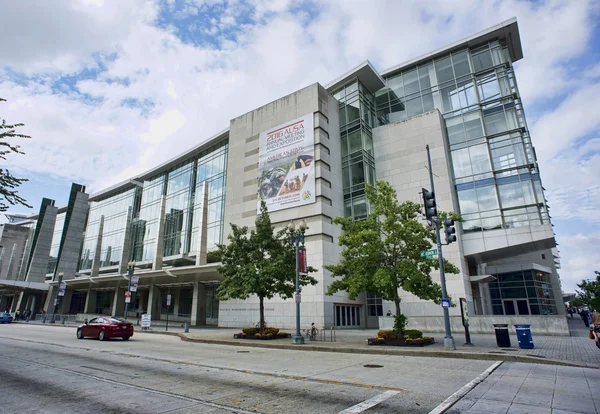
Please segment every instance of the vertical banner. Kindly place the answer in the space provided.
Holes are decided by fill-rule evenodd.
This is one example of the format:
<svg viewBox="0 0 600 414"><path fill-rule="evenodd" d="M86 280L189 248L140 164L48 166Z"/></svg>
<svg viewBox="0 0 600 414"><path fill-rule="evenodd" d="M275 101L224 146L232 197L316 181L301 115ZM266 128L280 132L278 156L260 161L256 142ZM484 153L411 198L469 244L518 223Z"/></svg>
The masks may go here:
<svg viewBox="0 0 600 414"><path fill-rule="evenodd" d="M461 311L462 323L464 327L468 327L469 323L469 319L467 303L466 298L460 298Z"/></svg>
<svg viewBox="0 0 600 414"><path fill-rule="evenodd" d="M272 212L316 202L315 185L314 152L314 130L313 113L304 116L280 125L261 133L259 139L259 174L257 212L259 214L261 200L265 200L268 210Z"/></svg>
<svg viewBox="0 0 600 414"><path fill-rule="evenodd" d="M307 248L303 247L299 249L299 273L305 274L309 273L307 271L307 260L306 249Z"/></svg>

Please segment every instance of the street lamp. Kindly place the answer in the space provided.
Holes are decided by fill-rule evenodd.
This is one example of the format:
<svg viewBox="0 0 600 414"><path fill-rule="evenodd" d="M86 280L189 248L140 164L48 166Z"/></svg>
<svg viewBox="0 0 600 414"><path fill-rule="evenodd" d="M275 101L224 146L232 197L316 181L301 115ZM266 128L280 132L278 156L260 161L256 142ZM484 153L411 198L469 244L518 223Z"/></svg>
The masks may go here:
<svg viewBox="0 0 600 414"><path fill-rule="evenodd" d="M53 311L52 316L50 323L55 323L55 315L57 311L58 307L60 303L60 298L64 295L63 291L61 296L61 290L62 280L64 276L64 272L60 272L59 274L58 272L58 286L54 303Z"/></svg>
<svg viewBox="0 0 600 414"><path fill-rule="evenodd" d="M131 261L129 262L128 263L128 286L127 291L131 293L131 279L134 273L136 263L135 261ZM129 302L127 302L127 294L126 296L126 301L125 306L124 319L127 319L127 315L129 304ZM131 300L131 296L130 295L129 300Z"/></svg>
<svg viewBox="0 0 600 414"><path fill-rule="evenodd" d="M293 222L290 222L287 227L289 231L291 244L295 245L296 263L296 290L295 294L296 310L296 332L292 339L292 344L304 344L304 339L300 332L300 294L301 292L299 276L299 256L300 244L304 247L305 236L305 232L307 228L306 222L302 219L297 229Z"/></svg>

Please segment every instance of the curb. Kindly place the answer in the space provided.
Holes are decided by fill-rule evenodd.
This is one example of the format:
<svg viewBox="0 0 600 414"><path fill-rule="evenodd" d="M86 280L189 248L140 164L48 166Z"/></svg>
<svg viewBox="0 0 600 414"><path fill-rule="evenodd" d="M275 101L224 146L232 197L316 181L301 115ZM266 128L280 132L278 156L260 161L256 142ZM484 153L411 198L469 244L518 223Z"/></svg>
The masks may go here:
<svg viewBox="0 0 600 414"><path fill-rule="evenodd" d="M207 339L191 338L184 333L178 333L180 339L187 342L191 342L232 346L238 346L259 348L293 350L357 354L404 356L459 359L483 360L511 362L534 363L544 365L554 365L596 369L600 369L600 367L592 367L573 362L547 359L541 359L532 357L516 355L488 354L473 353L458 351L430 351L422 352L415 350L389 349L342 348L327 346L302 345L284 344L265 344L264 341L249 342L240 342L229 340Z"/></svg>
<svg viewBox="0 0 600 414"><path fill-rule="evenodd" d="M444 413L449 409L479 384L482 382L490 375L501 365L502 365L503 361L498 361L487 369L475 379L468 383L456 392L450 396L439 405L429 412L429 414L440 414Z"/></svg>

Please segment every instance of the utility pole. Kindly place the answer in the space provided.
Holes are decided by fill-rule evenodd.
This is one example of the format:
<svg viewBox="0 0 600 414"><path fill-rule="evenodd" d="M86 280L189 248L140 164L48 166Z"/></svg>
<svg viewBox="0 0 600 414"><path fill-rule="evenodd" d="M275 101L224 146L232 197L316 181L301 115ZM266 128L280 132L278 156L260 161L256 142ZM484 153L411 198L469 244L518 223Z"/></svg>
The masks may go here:
<svg viewBox="0 0 600 414"><path fill-rule="evenodd" d="M447 293L444 267L442 249L442 245L440 235L440 221L439 217L433 217L431 220L436 232L437 245L439 265L440 275L440 280L442 292L442 303L445 329L444 346L444 350L456 350L455 340L452 336L449 314L449 307L444 306L445 303L449 305ZM435 194L433 174L429 145L426 145L430 178L431 189L431 193Z"/></svg>

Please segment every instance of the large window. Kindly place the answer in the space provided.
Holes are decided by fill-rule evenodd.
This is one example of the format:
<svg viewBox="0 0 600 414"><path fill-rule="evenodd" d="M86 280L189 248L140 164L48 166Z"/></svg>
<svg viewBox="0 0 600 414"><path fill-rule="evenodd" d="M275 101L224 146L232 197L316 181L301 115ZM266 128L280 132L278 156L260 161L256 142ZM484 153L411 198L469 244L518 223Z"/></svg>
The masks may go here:
<svg viewBox="0 0 600 414"><path fill-rule="evenodd" d="M557 314L557 307L553 292L552 285L549 274L534 270L521 271L496 275L496 280L489 284L492 303L492 310L495 315L544 315Z"/></svg>

